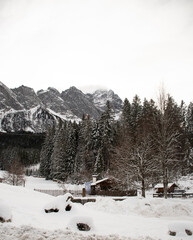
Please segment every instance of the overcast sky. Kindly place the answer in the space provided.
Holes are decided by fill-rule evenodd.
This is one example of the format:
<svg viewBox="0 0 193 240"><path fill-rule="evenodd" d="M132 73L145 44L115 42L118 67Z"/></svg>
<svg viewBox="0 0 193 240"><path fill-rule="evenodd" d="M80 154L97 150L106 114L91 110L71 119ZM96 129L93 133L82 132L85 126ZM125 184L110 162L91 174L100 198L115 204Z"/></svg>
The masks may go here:
<svg viewBox="0 0 193 240"><path fill-rule="evenodd" d="M193 0L0 0L0 81L11 88L23 85L31 87L37 90L46 89L50 86L56 88L60 91L65 90L71 86L75 86L84 91L91 91L97 88L111 89L123 99L127 97L130 101L136 93L142 98L155 98L159 87L163 81L166 89L178 103L182 98L187 103L193 100Z"/></svg>

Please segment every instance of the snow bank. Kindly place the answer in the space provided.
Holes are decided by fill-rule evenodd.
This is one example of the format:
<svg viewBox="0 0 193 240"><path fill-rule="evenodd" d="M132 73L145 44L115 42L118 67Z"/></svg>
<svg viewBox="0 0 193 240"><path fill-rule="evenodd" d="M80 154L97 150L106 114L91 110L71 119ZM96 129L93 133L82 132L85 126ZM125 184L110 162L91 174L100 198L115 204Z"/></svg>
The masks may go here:
<svg viewBox="0 0 193 240"><path fill-rule="evenodd" d="M12 213L10 207L4 203L2 203L4 202L0 200L0 222L4 222L11 221L12 217Z"/></svg>
<svg viewBox="0 0 193 240"><path fill-rule="evenodd" d="M121 201L114 201L113 199L105 198L97 198L96 202L94 203L88 203L84 204L89 208L97 210L108 213L127 215L139 215L147 217L172 217L189 216L193 217L193 210L192 206L193 202L191 199L167 199L169 200L163 199L156 199L148 198L150 199L136 198L129 198L125 200Z"/></svg>
<svg viewBox="0 0 193 240"><path fill-rule="evenodd" d="M1 223L0 225L0 240L30 240L34 239L43 240L91 240L158 240L158 238L144 237L134 238L126 237L122 237L118 235L111 235L107 236L95 235L96 234L90 235L85 235L74 232L68 230L64 231L59 230L53 231L47 231L39 229L37 229L27 226L23 226L19 228L17 228L13 226L1 226Z"/></svg>

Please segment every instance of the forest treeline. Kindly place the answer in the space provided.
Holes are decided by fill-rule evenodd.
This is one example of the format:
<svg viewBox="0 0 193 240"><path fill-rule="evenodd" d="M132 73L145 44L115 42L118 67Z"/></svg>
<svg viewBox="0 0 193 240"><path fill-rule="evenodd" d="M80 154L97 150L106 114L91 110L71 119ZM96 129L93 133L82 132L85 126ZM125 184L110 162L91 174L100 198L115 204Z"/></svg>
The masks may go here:
<svg viewBox="0 0 193 240"><path fill-rule="evenodd" d="M120 179L122 183L120 187L132 187L136 183L141 185L142 195L145 196L145 189L150 184L155 184L162 181L166 189L168 182L177 178L181 175L187 174L193 171L193 102L186 106L183 101L179 106L169 94L167 97L163 91L160 95L158 105L152 100L145 100L141 102L140 98L136 95L131 103L125 98L122 111L120 118L116 120L109 102L107 100L106 109L102 114L99 120L91 120L88 115L84 115L82 119L79 123L73 122L61 122L56 126L51 127L47 132L43 146L40 155L40 173L47 179L54 179L79 183L87 181L91 179L92 174L97 174L101 177L106 176L112 176Z"/></svg>
<svg viewBox="0 0 193 240"><path fill-rule="evenodd" d="M13 162L15 160L19 161L23 166L27 166L35 164L40 162L40 154L43 142L44 142L45 137L45 133L38 134L22 132L14 133L5 133L1 132L0 135L0 169L6 170L10 170L9 169Z"/></svg>

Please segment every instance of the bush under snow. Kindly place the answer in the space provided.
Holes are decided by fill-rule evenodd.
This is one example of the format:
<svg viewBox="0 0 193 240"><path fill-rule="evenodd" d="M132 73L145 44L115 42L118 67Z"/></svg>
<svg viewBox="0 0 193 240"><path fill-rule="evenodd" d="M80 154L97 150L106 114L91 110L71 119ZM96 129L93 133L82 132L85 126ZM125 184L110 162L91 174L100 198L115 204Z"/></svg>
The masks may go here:
<svg viewBox="0 0 193 240"><path fill-rule="evenodd" d="M55 199L44 206L44 209L46 213L55 212L70 211L72 207L71 199L73 198L71 194L69 193L68 193L64 195L61 195L55 198Z"/></svg>
<svg viewBox="0 0 193 240"><path fill-rule="evenodd" d="M181 221L179 222L174 222L170 224L169 223L168 229L169 227L169 235L173 236L186 238L187 237L188 239L188 236L192 236L193 234L193 223L191 222L185 222L187 221L181 222Z"/></svg>

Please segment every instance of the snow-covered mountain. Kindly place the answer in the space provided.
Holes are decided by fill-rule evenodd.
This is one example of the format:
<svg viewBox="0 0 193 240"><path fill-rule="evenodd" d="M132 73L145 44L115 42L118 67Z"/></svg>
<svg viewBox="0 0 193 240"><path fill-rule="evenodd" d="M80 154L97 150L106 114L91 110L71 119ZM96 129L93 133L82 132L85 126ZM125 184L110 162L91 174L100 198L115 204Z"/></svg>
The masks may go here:
<svg viewBox="0 0 193 240"><path fill-rule="evenodd" d="M103 111L104 111L106 106L106 102L109 101L111 103L111 107L112 107L115 113L119 113L121 111L123 104L123 103L120 97L111 90L107 91L108 90L97 90L92 94L87 94L87 95L92 103L99 109Z"/></svg>
<svg viewBox="0 0 193 240"><path fill-rule="evenodd" d="M85 94L75 87L71 87L61 93L56 89L50 87L46 90L41 90L36 93L33 89L23 85L17 88L10 89L2 83L0 81L0 131L10 132L21 131L44 132L48 126L59 120L72 120L78 121L82 118L83 114L88 114L94 119L98 119L100 115L105 109L106 100L110 101L115 113L120 113L122 106L122 101L117 94L112 91L98 90L92 94Z"/></svg>

